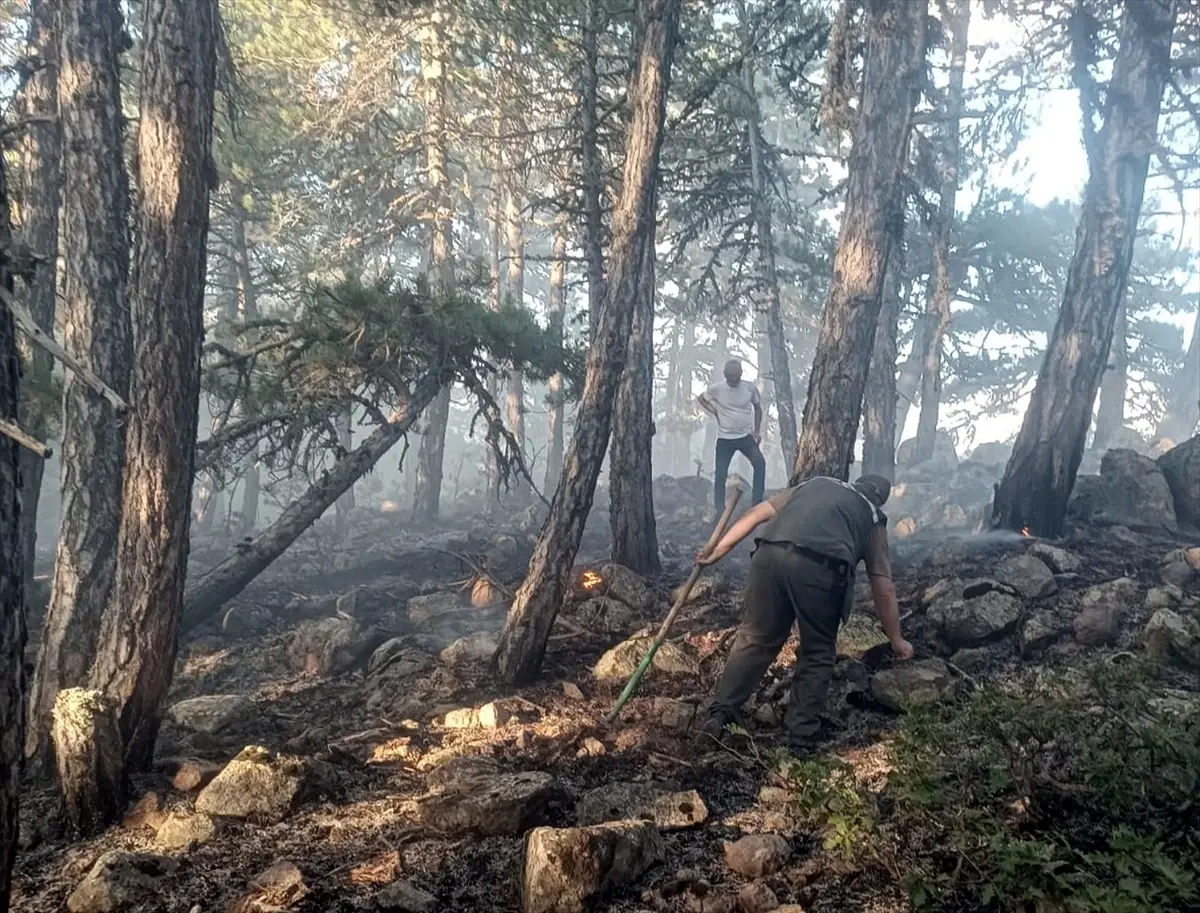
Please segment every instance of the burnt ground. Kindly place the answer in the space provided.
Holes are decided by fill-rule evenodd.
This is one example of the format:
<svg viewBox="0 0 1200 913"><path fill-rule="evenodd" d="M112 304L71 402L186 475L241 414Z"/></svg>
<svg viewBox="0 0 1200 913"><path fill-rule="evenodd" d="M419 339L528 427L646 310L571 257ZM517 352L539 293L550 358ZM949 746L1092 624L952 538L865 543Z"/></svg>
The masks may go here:
<svg viewBox="0 0 1200 913"><path fill-rule="evenodd" d="M180 866L140 910L219 911L255 896L250 882L277 861L293 862L304 876L304 896L241 908L336 912L374 908L380 886L401 877L436 897L439 911L519 910L522 837L444 836L419 824L413 801L428 792L427 771L454 757L484 755L504 770L551 772L562 788L547 824L570 826L574 799L590 788L614 782L652 780L700 792L710 812L704 826L665 834L668 860L601 907L611 911L688 910L686 897L661 890L681 868L693 870L720 891L735 894L743 881L722 863L722 841L763 830L782 833L793 842L794 860L770 882L781 903L799 903L809 912L908 910L903 887L884 871L856 868L821 855L819 840L758 795L773 779L763 755L779 738L770 707L786 689L795 643L786 646L747 713L756 743L751 752L728 753L693 733L668 729L669 698L696 703L711 689L726 654L747 566L745 547L712 574L724 583L685 608L672 636L695 652L698 672L676 675L651 671L615 726L602 722L621 686L596 683L590 671L604 651L634 633L656 629L687 569L686 561L710 530L699 506L664 516L659 531L668 567L656 580L654 609L624 618L624 630L601 634L566 613L550 644L541 681L515 691L497 686L483 660L451 668L440 662L382 693L362 662L336 675L295 668L295 618L329 616L334 595L396 571L397 551L378 520L369 534L382 558L358 552L344 560L332 556L329 530L308 537L239 600L232 615L182 644L171 702L211 694L247 694L251 708L214 735L164 724L155 772L137 781L137 796L154 796L124 823L90 840L72 842L55 835L53 793L31 783L24 796L22 852L18 860L14 909L26 913L56 912L99 856L108 850L140 850L177 856ZM171 776L184 758L222 765L249 744L324 761L331 774L320 790L279 823L224 823L213 842L187 851L164 851L154 843L155 803L163 811L191 809L196 793L173 790ZM844 630L830 709L837 730L831 748L869 780L880 781L888 769L887 736L898 720L863 691L870 647L883 642L861 591L855 615ZM894 545L895 572L907 633L921 655L950 655L931 634L922 613L922 593L941 580L985 577L1006 557L1027 549L1032 541L1014 536L906 539ZM1056 606L1066 614L1084 587L1123 576L1154 587L1163 553L1195 540L1101 528L1064 545L1084 561L1078 576L1060 575ZM496 533L459 525L426 536L420 574L409 559L401 570L427 591L472 578ZM494 730L445 728L447 712L513 696L522 699L525 719ZM1011 637L975 654L968 678L1002 677L1024 663ZM531 535L523 533L516 552L488 563L491 575L510 588L518 582ZM590 531L579 566L597 566L604 553L603 529ZM1114 651L1134 649L1147 612L1137 607ZM1039 661L1048 664L1071 663L1082 653L1067 637ZM460 632L472 631L472 611L495 624L496 610L466 610Z"/></svg>

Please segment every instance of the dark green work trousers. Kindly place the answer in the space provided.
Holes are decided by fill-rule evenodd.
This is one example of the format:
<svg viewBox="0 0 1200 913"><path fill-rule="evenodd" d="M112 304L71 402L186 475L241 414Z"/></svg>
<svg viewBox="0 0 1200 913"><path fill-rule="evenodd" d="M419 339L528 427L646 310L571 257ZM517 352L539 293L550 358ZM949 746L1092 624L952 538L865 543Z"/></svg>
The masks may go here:
<svg viewBox="0 0 1200 913"><path fill-rule="evenodd" d="M763 543L754 554L745 596L744 615L710 707L710 715L735 715L755 691L761 679L787 639L793 624L798 624L800 637L785 723L790 740L814 740L820 733L820 715L824 710L836 657L836 637L850 593L850 581L840 580L835 572L785 545Z"/></svg>

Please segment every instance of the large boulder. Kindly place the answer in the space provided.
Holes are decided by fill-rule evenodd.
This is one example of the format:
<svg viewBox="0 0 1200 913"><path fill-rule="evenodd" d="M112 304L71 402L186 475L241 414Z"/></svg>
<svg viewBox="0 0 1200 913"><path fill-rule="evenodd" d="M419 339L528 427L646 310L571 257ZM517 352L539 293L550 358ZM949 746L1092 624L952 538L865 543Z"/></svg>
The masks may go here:
<svg viewBox="0 0 1200 913"><path fill-rule="evenodd" d="M281 820L306 793L318 784L315 768L303 758L275 754L259 746L247 746L197 796L195 807L197 812L216 817L273 821Z"/></svg>
<svg viewBox="0 0 1200 913"><path fill-rule="evenodd" d="M987 442L977 446L970 454L968 460L983 466L996 469L1002 469L1007 465L1012 453L1012 445L1001 442Z"/></svg>
<svg viewBox="0 0 1200 913"><path fill-rule="evenodd" d="M1173 498L1175 511L1178 522L1196 528L1200 528L1200 434L1184 442L1161 456L1157 461Z"/></svg>
<svg viewBox="0 0 1200 913"><path fill-rule="evenodd" d="M560 791L553 777L544 772L524 772L477 779L465 785L466 789L453 787L441 794L425 797L418 804L418 815L423 824L447 834L475 834L483 836L517 835L543 822L552 801Z"/></svg>
<svg viewBox="0 0 1200 913"><path fill-rule="evenodd" d="M246 715L250 707L250 700L242 695L230 694L200 696L177 702L168 709L166 715L168 719L180 728L207 734L215 734Z"/></svg>
<svg viewBox="0 0 1200 913"><path fill-rule="evenodd" d="M1144 630L1143 641L1147 654L1160 661L1174 663L1189 669L1200 669L1200 624L1192 618L1168 609L1160 609L1151 617Z"/></svg>
<svg viewBox="0 0 1200 913"><path fill-rule="evenodd" d="M1027 600L1035 600L1045 598L1055 594L1058 588L1053 572L1039 557L1031 554L1022 554L1009 557L1001 563L995 574L997 580L1011 587L1022 597Z"/></svg>
<svg viewBox="0 0 1200 913"><path fill-rule="evenodd" d="M997 639L1013 632L1023 613L1023 605L1020 599L1000 589L990 589L982 593L958 600L941 600L929 608L928 617L938 628L947 645L954 648L978 646Z"/></svg>
<svg viewBox="0 0 1200 913"><path fill-rule="evenodd" d="M82 881L67 898L66 909L71 913L118 913L129 910L148 909L142 905L163 893L162 879L178 869L178 862L172 858L146 853L117 851L105 853L96 862Z"/></svg>
<svg viewBox="0 0 1200 913"><path fill-rule="evenodd" d="M876 673L871 682L871 693L877 701L893 711L904 712L920 707L938 704L953 699L957 689L957 681L944 662L938 659L927 659L899 664Z"/></svg>
<svg viewBox="0 0 1200 913"><path fill-rule="evenodd" d="M1163 471L1154 460L1131 449L1112 449L1103 454L1099 476L1079 476L1068 504L1068 516L1076 524L1097 523L1135 527L1163 528L1173 531L1177 526L1174 500Z"/></svg>
<svg viewBox="0 0 1200 913"><path fill-rule="evenodd" d="M665 858L665 846L656 828L647 822L623 821L589 827L561 829L543 827L532 830L526 837L522 879L522 908L525 913L582 913L612 892L635 882L651 867Z"/></svg>
<svg viewBox="0 0 1200 913"><path fill-rule="evenodd" d="M365 663L374 645L373 634L351 616L336 616L300 623L292 634L288 646L288 658L292 669L306 674L320 676L336 676Z"/></svg>
<svg viewBox="0 0 1200 913"><path fill-rule="evenodd" d="M600 682L621 683L628 680L642 660L653 641L653 636L642 636L629 639L608 650L597 662L593 670L593 676ZM663 674L692 675L698 671L698 661L693 652L685 645L671 641L665 641L653 657L652 667Z"/></svg>
<svg viewBox="0 0 1200 913"><path fill-rule="evenodd" d="M732 871L747 878L756 878L769 877L782 869L791 855L791 845L786 839L776 834L752 834L732 842L726 842L723 847L724 856L726 864Z"/></svg>
<svg viewBox="0 0 1200 913"><path fill-rule="evenodd" d="M1079 610L1073 622L1075 638L1080 645L1095 647L1112 645L1119 639L1121 622L1127 613L1138 606L1142 600L1140 588L1136 582L1128 578L1121 578L1088 588L1080 597Z"/></svg>
<svg viewBox="0 0 1200 913"><path fill-rule="evenodd" d="M577 569L573 574L574 591L582 598L598 598L616 600L639 614L651 612L655 606L656 600L653 590L640 575L623 565L609 563L599 567Z"/></svg>
<svg viewBox="0 0 1200 913"><path fill-rule="evenodd" d="M1200 547L1174 549L1162 558L1160 565L1160 576L1164 583L1185 589L1195 584L1200 584Z"/></svg>
<svg viewBox="0 0 1200 913"><path fill-rule="evenodd" d="M932 463L938 465L952 468L958 464L959 460L953 439L948 432L939 429L936 434ZM911 438L902 442L897 451L896 462L897 467L908 467L916 465L915 461L916 439Z"/></svg>
<svg viewBox="0 0 1200 913"><path fill-rule="evenodd" d="M694 790L683 792L673 792L649 783L621 783L617 782L597 787L584 794L576 806L576 822L581 825L592 825L625 820L645 820L664 830L687 829L703 823L708 819L708 809L700 795Z"/></svg>

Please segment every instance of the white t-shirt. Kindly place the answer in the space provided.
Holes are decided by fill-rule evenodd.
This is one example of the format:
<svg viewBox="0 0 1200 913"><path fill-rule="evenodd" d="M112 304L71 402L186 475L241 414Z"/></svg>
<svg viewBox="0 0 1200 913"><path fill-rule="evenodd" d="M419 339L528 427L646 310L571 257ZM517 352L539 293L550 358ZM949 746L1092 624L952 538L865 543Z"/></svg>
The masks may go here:
<svg viewBox="0 0 1200 913"><path fill-rule="evenodd" d="M716 408L718 425L718 437L722 439L736 439L751 435L754 429L754 407L760 404L760 394L755 385L743 380L736 386L731 386L726 382L720 382L709 387L703 396Z"/></svg>

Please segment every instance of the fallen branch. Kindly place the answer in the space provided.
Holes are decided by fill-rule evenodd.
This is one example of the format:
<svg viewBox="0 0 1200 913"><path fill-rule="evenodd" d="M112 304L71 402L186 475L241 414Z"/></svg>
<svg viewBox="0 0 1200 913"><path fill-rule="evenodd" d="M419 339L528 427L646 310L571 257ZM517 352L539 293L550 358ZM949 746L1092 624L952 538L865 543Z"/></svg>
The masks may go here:
<svg viewBox="0 0 1200 913"><path fill-rule="evenodd" d="M431 545L426 540L418 538L425 549L455 558L473 570L479 578L485 579L510 599L515 598L515 592L500 582L492 575L475 562L461 554Z"/></svg>
<svg viewBox="0 0 1200 913"><path fill-rule="evenodd" d="M0 285L0 299L9 309L13 315L16 326L37 345L68 367L83 382L94 391L105 399L119 412L128 411L128 405L122 397L109 387L96 375L70 354L39 326L24 305L15 296Z"/></svg>
<svg viewBox="0 0 1200 913"><path fill-rule="evenodd" d="M52 449L39 441L15 424L6 420L0 419L0 433L8 437L27 449L35 453L43 459L49 459L53 453Z"/></svg>

